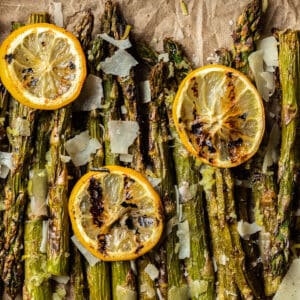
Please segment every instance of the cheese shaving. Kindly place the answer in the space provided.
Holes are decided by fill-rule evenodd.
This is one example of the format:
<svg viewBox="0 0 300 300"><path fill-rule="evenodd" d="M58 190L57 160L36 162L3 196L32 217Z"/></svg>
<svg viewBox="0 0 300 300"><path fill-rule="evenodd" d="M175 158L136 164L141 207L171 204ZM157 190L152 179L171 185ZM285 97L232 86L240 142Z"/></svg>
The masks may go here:
<svg viewBox="0 0 300 300"><path fill-rule="evenodd" d="M76 111L93 111L91 110L99 109L103 107L102 103L103 95L103 91L102 80L100 77L90 74L89 74L86 79L80 94L78 98L74 103L73 108Z"/></svg>
<svg viewBox="0 0 300 300"><path fill-rule="evenodd" d="M179 223L178 226L177 235L179 239L179 259L184 259L190 257L190 239L189 224L187 219L186 221Z"/></svg>
<svg viewBox="0 0 300 300"><path fill-rule="evenodd" d="M266 65L267 66L271 66L276 67L279 65L278 54L278 43L275 37L271 36L258 41L257 44L257 49L263 51L263 60Z"/></svg>
<svg viewBox="0 0 300 300"><path fill-rule="evenodd" d="M62 10L62 3L60 2L52 2L52 13L54 21L54 25L55 24L60 27L64 27L63 15Z"/></svg>
<svg viewBox="0 0 300 300"><path fill-rule="evenodd" d="M237 224L237 228L238 232L243 239L245 240L249 240L250 236L253 234L262 230L262 227L258 226L255 222L253 223L249 223L242 220L239 220Z"/></svg>
<svg viewBox="0 0 300 300"><path fill-rule="evenodd" d="M42 216L47 216L47 201L48 185L48 181L47 170L45 169L38 169L40 170L35 170L33 171L31 180L32 182L32 195L30 203L30 214L31 218L33 216L37 217Z"/></svg>
<svg viewBox="0 0 300 300"><path fill-rule="evenodd" d="M0 150L0 178L6 178L9 172L9 170L12 170L13 168L13 164L12 153L6 152L1 152Z"/></svg>
<svg viewBox="0 0 300 300"><path fill-rule="evenodd" d="M149 103L151 100L151 96L150 81L148 80L144 81L141 81L139 84L139 95L142 102L143 103Z"/></svg>
<svg viewBox="0 0 300 300"><path fill-rule="evenodd" d="M289 300L300 299L300 280L299 282L300 274L300 258L295 258L292 262L287 273L283 279L274 297L273 296L273 300Z"/></svg>
<svg viewBox="0 0 300 300"><path fill-rule="evenodd" d="M131 68L137 65L138 63L129 53L122 49L118 49L113 55L113 56L107 58L99 64L104 73L109 74L115 75L123 77L129 75Z"/></svg>
<svg viewBox="0 0 300 300"><path fill-rule="evenodd" d="M65 142L65 147L75 166L80 166L84 165L89 162L91 154L96 153L97 150L101 148L101 144L98 140L94 138L90 138L88 134L88 131L85 131L81 133L72 138Z"/></svg>
<svg viewBox="0 0 300 300"><path fill-rule="evenodd" d="M117 40L105 33L101 34L98 35L102 38L102 39L119 48L119 49L123 49L123 50L131 47L132 46L128 38L126 39Z"/></svg>
<svg viewBox="0 0 300 300"><path fill-rule="evenodd" d="M40 252L42 253L46 253L47 251L48 232L48 222L46 219L44 222L43 220L42 227L42 238L40 246Z"/></svg>
<svg viewBox="0 0 300 300"><path fill-rule="evenodd" d="M159 271L156 267L156 266L150 263L145 267L144 271L148 274L152 281L153 281L159 277Z"/></svg>
<svg viewBox="0 0 300 300"><path fill-rule="evenodd" d="M150 299L155 299L155 291L149 284L145 282L146 283L141 284L140 288L140 292L144 294L146 294L146 296Z"/></svg>
<svg viewBox="0 0 300 300"><path fill-rule="evenodd" d="M76 237L74 234L71 238L72 241L77 248L85 258L91 266L93 266L100 261L97 257L93 256L80 242Z"/></svg>
<svg viewBox="0 0 300 300"><path fill-rule="evenodd" d="M139 131L139 126L137 122L133 121L118 121L112 120L108 122L108 132L110 140L111 152L113 153L124 154L128 154L128 149L133 143L138 135Z"/></svg>

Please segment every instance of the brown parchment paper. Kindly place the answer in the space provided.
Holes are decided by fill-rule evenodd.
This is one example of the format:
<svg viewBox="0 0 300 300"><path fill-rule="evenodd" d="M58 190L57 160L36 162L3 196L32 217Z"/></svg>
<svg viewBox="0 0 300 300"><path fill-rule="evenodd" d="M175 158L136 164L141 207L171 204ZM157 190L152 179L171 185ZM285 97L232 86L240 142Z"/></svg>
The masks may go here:
<svg viewBox="0 0 300 300"><path fill-rule="evenodd" d="M193 62L196 67L202 65L207 64L207 57L211 55L215 49L221 46L231 46L231 35L235 20L249 0L185 0L189 12L189 16L184 16L180 7L181 0L117 0L126 19L133 27L133 34L149 43L157 50L162 50L162 41L164 37L172 37L183 45L189 57ZM51 13L53 9L53 2L62 2L64 21L66 23L69 16L80 10L90 9L95 17L94 33L97 33L99 19L103 11L105 0L65 0L61 1L45 0L38 1L28 0L0 0L0 43L9 32L12 20L17 21L26 22L28 14L34 11L47 11ZM300 15L300 0L269 0L268 10L266 14L264 30L264 35L270 35L272 28L285 29L285 28L300 29L299 15Z"/></svg>

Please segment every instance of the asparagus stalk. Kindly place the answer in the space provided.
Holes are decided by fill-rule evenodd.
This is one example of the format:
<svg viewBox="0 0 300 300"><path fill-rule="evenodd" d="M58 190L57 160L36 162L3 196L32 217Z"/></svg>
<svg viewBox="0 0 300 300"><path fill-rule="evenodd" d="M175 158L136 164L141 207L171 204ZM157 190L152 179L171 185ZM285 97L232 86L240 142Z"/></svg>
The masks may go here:
<svg viewBox="0 0 300 300"><path fill-rule="evenodd" d="M161 180L159 187L162 200L164 204L166 218L166 222L178 217L176 214L175 182L173 164L172 158L169 154L169 137L166 124L166 113L162 105L163 97L164 81L163 63L161 62L152 69L150 80L151 92L151 101L149 104L149 149L148 154L152 167L152 171L155 177ZM160 251L161 257L160 279L159 283L160 293L169 299L176 299L177 296L180 299L187 299L188 295L188 291L186 282L182 273L182 265L179 259L178 253L175 252L176 245L178 244L178 239L176 235L176 227L172 227L171 232L167 235ZM167 273L167 282L164 282L164 273Z"/></svg>
<svg viewBox="0 0 300 300"><path fill-rule="evenodd" d="M110 264L101 261L93 266L89 265L88 264L86 268L87 272L87 277L90 299L111 299L111 291L110 280L108 280L110 277ZM88 57L90 64L90 68L91 72L97 76L101 76L101 72L97 71L97 66L103 58L105 54L103 41L100 37L96 37L92 43L92 49L87 52L89 53ZM101 113L99 109L96 109L89 112L88 121L88 128L90 137L95 138L103 145L104 141L103 140L103 133L100 126L101 117ZM103 165L104 159L104 150L103 146L92 156L92 158L89 163L88 169L99 168ZM105 93L108 93L107 89L105 89Z"/></svg>
<svg viewBox="0 0 300 300"><path fill-rule="evenodd" d="M37 124L37 136L35 146L35 153L32 173L32 178L29 185L28 192L31 199L27 211L27 219L25 223L24 243L25 261L25 272L24 287L23 291L24 295L24 299L48 299L51 295L51 289L49 279L50 275L47 274L46 267L47 258L42 248L43 234L43 228L45 224L43 220L47 213L46 206L46 200L47 190L45 186L47 179L45 167L47 143L49 139L50 129L50 121L49 114L43 114L42 112Z"/></svg>
<svg viewBox="0 0 300 300"><path fill-rule="evenodd" d="M25 106L13 100L10 111L9 109L10 116L8 132L9 140L13 155L13 162L14 168L10 173L9 178L5 187L5 202L4 225L5 229L4 246L0 253L2 258L1 260L2 278L5 285L6 293L14 298L20 291L22 285L23 269L23 264L21 258L23 246L24 221L25 210L27 199L27 195L26 191L28 175L28 165L31 153L32 145L32 134L35 122L35 110ZM39 15L38 20L34 20L35 17L28 17L30 22L46 22L48 15L42 13L40 14L32 14L32 16ZM29 134L25 134L21 132L18 123L21 119L25 120L29 128Z"/></svg>
<svg viewBox="0 0 300 300"><path fill-rule="evenodd" d="M71 106L70 105L54 112L51 136L50 141L50 151L51 159L48 166L49 172L49 191L48 195L49 211L49 229L48 233L47 262L47 269L50 274L57 275L65 275L68 273L69 265L69 221L67 217L68 189L68 172L66 163L62 161L61 156L65 155L64 142L69 137L71 128L70 127ZM77 16L74 23L69 25L68 30L79 37L84 45L88 45L90 35L86 33L91 32L92 17L90 13L84 13Z"/></svg>
<svg viewBox="0 0 300 300"><path fill-rule="evenodd" d="M233 67L241 71L246 74L248 74L248 58L249 54L255 50L255 41L259 39L260 34L260 30L261 26L263 13L266 8L267 2L263 0L252 0L246 7L243 12L240 16L237 21L236 28L232 34L234 44L233 51Z"/></svg>
<svg viewBox="0 0 300 300"><path fill-rule="evenodd" d="M69 221L67 217L68 189L68 172L66 163L62 161L61 156L66 155L64 147L64 143L70 134L70 128L69 124L70 116L70 107L68 107L53 111L52 128L50 140L50 154L51 158L47 165L49 182L48 202L49 208L49 224L47 250L47 270L50 274L58 276L67 275L69 270Z"/></svg>
<svg viewBox="0 0 300 300"><path fill-rule="evenodd" d="M195 160L186 150L180 141L172 117L172 106L176 90L178 85L173 83L169 88L165 103L167 108L169 129L174 142L172 149L176 172L177 184L179 188L182 204L183 222L187 221L189 226L190 242L190 256L184 259L185 270L191 297L193 299L213 299L214 295L214 273L212 265L212 261L210 257L206 234L206 225L204 219L204 210L201 187L199 183L200 178L196 167ZM164 42L164 48L169 54L170 62L174 64L177 82L180 82L181 78L190 70L189 63L184 56L180 47L175 42L167 38ZM185 62L186 68L180 68L182 60Z"/></svg>
<svg viewBox="0 0 300 300"><path fill-rule="evenodd" d="M286 271L289 264L289 242L290 232L289 228L290 224L291 214L290 210L293 196L293 192L295 184L294 180L295 156L295 151L296 131L299 120L298 114L299 80L299 55L300 47L298 33L295 31L288 30L279 33L279 68L282 91L281 129L282 127L280 155L278 166L278 175L279 189L277 199L278 203L277 218L277 226L273 229L276 236L276 252L272 256L271 261L273 280L273 288L270 292L275 292L278 287L280 282Z"/></svg>
<svg viewBox="0 0 300 300"><path fill-rule="evenodd" d="M104 99L103 124L105 129L104 144L105 153L104 155L105 159L104 160L106 165L116 165L120 163L117 154L111 153L110 146L110 140L108 132L108 124L109 120L116 120L120 119L120 111L119 94L117 80L113 76L104 74L103 77ZM136 283L135 277L131 268L130 262L126 261L121 261L119 262L113 262L111 265L112 295L112 299L120 299L119 288L121 287L127 290L136 291ZM104 14L102 20L102 32L112 35L117 32L117 6L110 1L106 1ZM108 49L110 54L114 51L114 47L108 44Z"/></svg>
<svg viewBox="0 0 300 300"><path fill-rule="evenodd" d="M8 152L9 148L8 150L9 143L7 139L6 129L7 123L7 108L9 100L9 95L7 91L0 80L0 151L7 152ZM5 228L3 224L3 217L5 205L5 196L4 189L1 189L0 194L0 221L1 225L0 226L0 249L2 249L3 245L4 234ZM0 186L5 186L6 182L6 178L0 178ZM0 281L0 297L1 297L3 290L3 285L1 279Z"/></svg>
<svg viewBox="0 0 300 300"><path fill-rule="evenodd" d="M72 299L81 300L85 300L87 297L86 298L85 280L83 272L83 261L80 253L77 248L73 244L71 247L72 263L72 265L70 273L70 298ZM89 298L94 299L92 296ZM99 298L97 299L101 299L103 298Z"/></svg>
<svg viewBox="0 0 300 300"><path fill-rule="evenodd" d="M9 99L9 95L7 91L0 81L0 151L7 152L8 152L9 143L7 137L6 131L7 121L7 110ZM4 189L1 189L0 194L0 218L1 222L0 229L0 249L2 249L3 245L3 237L5 228L4 228L2 220L3 220L3 213L5 201L5 198ZM1 186L5 186L6 180L6 178L0 178L0 184Z"/></svg>
<svg viewBox="0 0 300 300"><path fill-rule="evenodd" d="M248 57L255 49L255 43L260 37L262 26L262 18L267 6L267 1L258 0L252 0L246 7L238 19L233 34L233 54L230 56L226 51L222 51L222 55L224 59L224 63L230 63L230 58L232 61L233 67L245 73L246 75L251 76L249 69ZM245 275L254 293L257 298L263 297L264 292L262 283L256 279L261 272L261 264L258 259L259 257L259 250L256 241L257 236L253 235L247 240L241 240L247 258L246 261L246 266ZM236 190L236 197L243 200L238 202L237 213L239 219L251 223L253 218L252 214L248 212L251 201L251 194L248 187L238 186ZM250 182L249 169L251 169L251 173L257 175L257 172L261 173L261 166L259 156L262 154L260 153L253 158L251 163L247 163L242 166L235 169L235 175L238 181L246 179ZM253 191L252 195L255 205L255 216L259 210L261 198L257 197L260 195L255 191L265 189L263 179L261 180L256 180L252 190ZM269 180L272 180L271 172Z"/></svg>
<svg viewBox="0 0 300 300"><path fill-rule="evenodd" d="M12 150L14 168L11 171L4 189L5 193L5 210L3 219L3 223L5 230L3 247L1 250L1 258L2 278L5 284L7 293L13 297L19 292L22 284L22 272L23 266L21 260L22 248L23 223L27 198L26 192L28 171L28 165L30 156L31 142L31 135L33 131L35 110L23 106L14 100L12 100L12 107L10 111L11 118L9 124L9 137ZM30 136L23 136L19 133L21 129L16 127L18 120L23 117L27 121L29 126ZM10 134L14 131L14 135Z"/></svg>
<svg viewBox="0 0 300 300"><path fill-rule="evenodd" d="M101 261L93 266L87 265L87 276L89 291L90 299L100 299L107 300L111 299L111 292L110 281L107 279L110 278L110 264ZM98 110L90 111L88 122L89 135L93 138L97 138L101 142L103 143L102 135L99 124L100 118L100 113ZM97 152L93 157L89 164L90 169L94 168L98 168L103 165L104 153L103 148L100 148Z"/></svg>

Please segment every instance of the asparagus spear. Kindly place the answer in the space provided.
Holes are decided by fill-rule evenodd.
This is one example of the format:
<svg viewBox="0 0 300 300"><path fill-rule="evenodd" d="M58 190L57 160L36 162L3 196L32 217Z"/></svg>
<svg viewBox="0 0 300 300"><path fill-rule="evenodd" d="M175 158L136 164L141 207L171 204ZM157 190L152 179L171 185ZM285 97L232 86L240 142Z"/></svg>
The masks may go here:
<svg viewBox="0 0 300 300"><path fill-rule="evenodd" d="M7 108L9 100L9 95L7 91L0 80L0 151L7 152L8 152L8 148L9 144L7 138L6 130L7 122ZM1 189L0 194L0 224L1 222L0 229L0 249L2 249L3 245L3 240L5 228L3 224L3 216L4 212L5 196L4 189ZM0 186L5 186L6 182L6 178L0 178ZM3 285L1 279L0 281L0 297L1 297L3 290Z"/></svg>
<svg viewBox="0 0 300 300"><path fill-rule="evenodd" d="M70 127L71 105L54 111L51 136L50 141L50 151L51 159L48 166L49 178L49 191L48 195L49 211L49 227L48 236L47 259L47 269L50 274L57 275L64 275L68 274L69 264L69 221L67 217L68 187L68 172L66 163L62 161L61 156L65 155L64 143L70 134ZM83 13L76 17L77 22L69 25L68 30L80 37L82 44L88 45L90 36L86 32L91 32L92 17L90 13Z"/></svg>
<svg viewBox="0 0 300 300"><path fill-rule="evenodd" d="M178 217L176 213L175 188L175 182L173 164L172 158L169 154L169 134L167 130L166 117L166 112L163 107L162 102L164 98L163 90L164 88L164 74L162 61L152 69L150 80L151 92L151 101L149 105L149 149L148 153L155 177L161 180L159 187L162 200L164 204L166 218L166 222ZM167 269L160 269L161 276L159 284L161 295L170 299L188 299L188 291L186 282L182 272L182 265L179 259L178 253L175 252L176 245L178 244L178 239L176 235L176 227L173 227L167 235L161 251L162 256L160 264ZM164 272L167 272L167 282L164 282ZM167 290L164 288L167 284Z"/></svg>
<svg viewBox="0 0 300 300"><path fill-rule="evenodd" d="M25 272L24 287L23 291L25 299L48 299L51 295L51 289L49 280L50 274L49 276L46 270L46 253L44 253L42 249L43 234L43 228L45 224L43 220L47 214L46 205L46 200L47 190L45 185L47 181L46 171L45 168L47 143L49 139L50 129L50 121L49 114L40 113L42 115L38 118L34 160L32 174L32 178L29 185L28 192L31 199L27 211L27 219L25 222L24 245L25 259Z"/></svg>
<svg viewBox="0 0 300 300"><path fill-rule="evenodd" d="M53 114L51 135L50 140L50 154L51 158L47 165L49 182L48 202L49 208L49 224L47 250L47 270L50 274L58 276L63 275L67 275L69 270L69 221L67 217L68 189L68 172L66 163L61 160L61 155L66 155L64 147L64 143L70 134L70 130L69 121L71 112L69 107L56 110Z"/></svg>
<svg viewBox="0 0 300 300"><path fill-rule="evenodd" d="M86 269L89 293L91 299L111 299L111 293L110 280L108 280L110 277L110 264L100 261L95 266L87 265ZM99 63L103 58L105 54L104 47L104 42L100 37L96 37L92 42L92 48L88 52L88 56L90 69L93 74L97 76L102 76L101 72L96 69ZM88 124L89 136L97 139L103 146L103 133L100 126L101 116L101 112L98 108L89 112L88 120ZM104 149L105 148L101 147L92 158L89 163L88 169L98 168L103 165L104 157ZM105 93L108 93L107 89L105 89Z"/></svg>
<svg viewBox="0 0 300 300"><path fill-rule="evenodd" d="M251 76L249 69L248 57L255 49L255 43L260 37L262 26L262 18L267 6L267 1L258 0L253 0L247 5L237 21L235 29L233 33L233 43L234 41L233 53L231 57L225 51L221 53L225 59L224 63L230 63L230 58L232 60L233 67L245 73L246 75ZM261 272L261 264L259 261L259 252L256 241L257 236L253 235L247 240L242 240L243 249L244 249L246 257L246 266L245 275L256 297L263 297L263 286L261 282L256 279ZM239 219L251 223L253 218L251 212L248 213L251 201L251 195L248 188L239 185L236 189L236 198L244 200L238 202L237 213ZM257 175L257 171L261 171L259 153L254 157L250 163L247 163L233 170L238 181L246 179L250 182L249 169L251 169L251 173ZM252 194L255 205L255 211L259 211L260 202L262 198L255 191L264 189L264 179L260 180L257 180L255 185L253 185ZM269 175L271 180L272 175Z"/></svg>
<svg viewBox="0 0 300 300"><path fill-rule="evenodd" d="M80 253L77 248L73 244L71 247L71 253L72 259L71 261L72 265L70 273L70 298L73 299L80 300L84 300L88 297L86 297L85 280L83 272L83 261ZM103 298L99 298L97 299L101 299ZM93 299L92 297L89 298Z"/></svg>
<svg viewBox="0 0 300 300"><path fill-rule="evenodd" d="M278 175L279 189L277 199L278 203L277 218L277 223L274 232L276 236L276 251L271 258L271 262L273 285L270 286L270 294L276 291L286 271L289 264L289 242L290 232L289 228L290 224L291 214L290 210L292 201L294 185L295 151L296 131L299 120L298 114L299 80L299 55L300 47L298 33L295 31L288 30L279 33L279 63L280 79L282 91L281 129L282 127L280 155L278 166Z"/></svg>
<svg viewBox="0 0 300 300"><path fill-rule="evenodd" d="M110 264L100 261L96 265L92 266L88 265L87 268L87 276L90 298L93 299L111 299L111 292L110 281L107 279L110 278ZM102 134L99 124L100 118L100 113L98 110L90 111L88 122L89 135L93 138L97 138L101 142L103 143ZM97 152L93 157L89 164L90 169L94 168L98 168L102 166L104 157L103 148L100 148Z"/></svg>
<svg viewBox="0 0 300 300"><path fill-rule="evenodd" d="M168 114L168 123L174 143L172 149L176 172L177 182L180 191L182 204L183 222L187 221L189 226L190 242L190 256L184 260L186 274L190 292L191 299L213 299L214 295L214 274L212 265L212 261L210 257L206 234L206 225L204 221L204 210L201 187L199 183L200 178L196 167L195 160L186 150L180 142L172 117L172 105L177 87L177 83L171 83L168 92L165 102ZM174 64L176 80L178 84L190 69L188 60L185 58L179 45L170 39L164 39L164 50L169 53L170 62ZM181 67L184 60L186 68Z"/></svg>
<svg viewBox="0 0 300 300"><path fill-rule="evenodd" d="M110 146L110 140L108 132L108 124L109 120L116 120L120 119L120 108L118 86L116 79L110 75L104 74L103 78L104 98L103 123L105 129L104 144L105 153L104 155L105 159L104 160L106 165L114 165L119 164L119 159L117 154L111 153ZM126 261L114 262L111 265L112 289L112 299L120 299L121 295L119 292L120 287L127 291L127 290L135 292L136 291L136 287L135 277L131 268L130 262ZM106 1L104 14L102 20L102 32L113 36L117 31L117 24L118 20L116 19L118 14L117 10L117 6L110 1ZM110 55L115 49L110 44L108 47Z"/></svg>
<svg viewBox="0 0 300 300"><path fill-rule="evenodd" d="M5 229L4 246L1 252L1 262L2 276L7 294L14 298L19 293L22 285L23 270L23 266L21 258L23 245L23 234L24 230L23 225L27 196L26 190L28 174L28 165L31 153L32 145L32 134L35 122L35 110L24 106L13 100L10 111L10 118L8 132L9 139L13 154L13 162L14 168L11 172L7 183L5 186L5 204L4 223ZM48 14L32 14L28 20L34 22L36 21L43 22L47 22ZM26 125L29 129L27 133L21 132L20 123L21 119L26 120ZM36 20L34 16L39 16Z"/></svg>
<svg viewBox="0 0 300 300"><path fill-rule="evenodd" d="M252 0L246 7L243 12L240 16L237 21L236 28L232 34L234 44L233 51L233 61L232 63L233 67L241 71L246 74L248 74L248 58L249 54L255 50L255 41L259 40L260 32L258 29L262 28L261 27L263 12L266 8L267 2L263 0Z"/></svg>

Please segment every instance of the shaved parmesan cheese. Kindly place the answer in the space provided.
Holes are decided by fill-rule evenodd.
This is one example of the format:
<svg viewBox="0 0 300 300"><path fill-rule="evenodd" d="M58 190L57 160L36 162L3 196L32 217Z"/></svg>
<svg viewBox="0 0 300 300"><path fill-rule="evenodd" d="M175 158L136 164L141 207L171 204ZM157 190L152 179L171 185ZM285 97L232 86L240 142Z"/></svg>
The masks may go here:
<svg viewBox="0 0 300 300"><path fill-rule="evenodd" d="M219 258L219 260L220 264L225 266L229 260L229 258L224 254L222 254Z"/></svg>
<svg viewBox="0 0 300 300"><path fill-rule="evenodd" d="M161 293L160 289L157 288L157 293L159 300L164 300L164 298Z"/></svg>
<svg viewBox="0 0 300 300"><path fill-rule="evenodd" d="M169 54L167 53L162 53L158 55L158 61L161 61L162 59L162 61L167 63L168 61L169 63Z"/></svg>
<svg viewBox="0 0 300 300"><path fill-rule="evenodd" d="M141 81L139 84L139 95L141 99L142 103L147 103L151 101L151 96L150 81L148 80L146 81Z"/></svg>
<svg viewBox="0 0 300 300"><path fill-rule="evenodd" d="M119 300L137 300L137 295L136 291L133 290L127 287L122 286L118 285L117 284L116 291L116 299Z"/></svg>
<svg viewBox="0 0 300 300"><path fill-rule="evenodd" d="M52 275L51 278L58 283L63 284L67 284L69 282L70 278L70 276L60 276Z"/></svg>
<svg viewBox="0 0 300 300"><path fill-rule="evenodd" d="M69 163L71 161L71 157L69 156L64 155L60 155L60 158L63 163Z"/></svg>
<svg viewBox="0 0 300 300"><path fill-rule="evenodd" d="M158 278L159 274L159 270L156 267L156 266L150 263L145 267L144 271L148 274L152 281L153 281Z"/></svg>
<svg viewBox="0 0 300 300"><path fill-rule="evenodd" d="M149 176L147 178L148 180L154 188L158 186L161 182L161 178L156 178Z"/></svg>
<svg viewBox="0 0 300 300"><path fill-rule="evenodd" d="M172 286L168 291L168 299L177 300L188 299L189 291L188 287L187 285L183 285L180 287Z"/></svg>
<svg viewBox="0 0 300 300"><path fill-rule="evenodd" d="M298 258L293 260L291 265L287 273L283 279L274 297L273 296L273 300L293 300L300 299L300 280L299 282L300 274L300 258Z"/></svg>
<svg viewBox="0 0 300 300"><path fill-rule="evenodd" d="M214 257L212 257L212 260L214 271L217 272L218 268L216 261Z"/></svg>
<svg viewBox="0 0 300 300"><path fill-rule="evenodd" d="M121 161L127 163L131 163L133 160L133 155L129 154L120 154L119 158L120 160Z"/></svg>
<svg viewBox="0 0 300 300"><path fill-rule="evenodd" d="M265 66L265 71L268 72L274 73L275 71L275 67L271 66Z"/></svg>
<svg viewBox="0 0 300 300"><path fill-rule="evenodd" d="M184 202L186 202L194 198L197 193L197 184L190 185L189 182L185 181L183 181L179 187L178 189L180 197L180 201L183 203Z"/></svg>
<svg viewBox="0 0 300 300"><path fill-rule="evenodd" d="M121 108L121 114L125 115L129 112L128 111L125 105L122 105Z"/></svg>
<svg viewBox="0 0 300 300"><path fill-rule="evenodd" d="M178 226L177 235L179 239L179 259L184 259L190 257L190 239L189 224L187 219L186 221L179 223Z"/></svg>
<svg viewBox="0 0 300 300"><path fill-rule="evenodd" d="M237 225L237 228L238 232L243 239L245 240L249 240L250 236L251 235L262 230L262 227L258 226L255 222L253 223L244 222L243 220L240 220Z"/></svg>
<svg viewBox="0 0 300 300"><path fill-rule="evenodd" d="M9 172L9 170L12 170L13 166L12 153L5 152L1 152L0 150L0 178L6 178Z"/></svg>
<svg viewBox="0 0 300 300"><path fill-rule="evenodd" d="M178 225L179 221L177 216L172 217L168 222L167 222L165 234L166 236L170 234L175 226Z"/></svg>
<svg viewBox="0 0 300 300"><path fill-rule="evenodd" d="M91 266L93 266L100 261L97 257L93 256L80 242L76 237L74 234L71 238L71 239L74 244L85 258Z"/></svg>
<svg viewBox="0 0 300 300"><path fill-rule="evenodd" d="M61 2L52 2L52 8L53 12L52 13L54 20L54 24L55 24L60 27L64 27L63 21L62 4Z"/></svg>
<svg viewBox="0 0 300 300"><path fill-rule="evenodd" d="M263 50L264 53L263 56L264 63L268 66L273 66L277 67L279 65L278 60L278 46L277 48L278 43L275 37L271 36L266 38L265 38L257 42L257 49L259 50Z"/></svg>
<svg viewBox="0 0 300 300"><path fill-rule="evenodd" d="M98 140L94 138L90 138L88 134L88 131L85 131L81 133L72 138L65 142L65 147L75 166L80 166L84 165L89 162L91 154L96 153L97 150L101 148L101 144Z"/></svg>
<svg viewBox="0 0 300 300"><path fill-rule="evenodd" d="M128 150L129 146L131 146L138 135L139 130L139 126L137 122L133 121L118 121L112 120L108 122L108 130L111 146L111 152L114 153L124 154L128 154Z"/></svg>
<svg viewBox="0 0 300 300"><path fill-rule="evenodd" d="M143 283L140 287L140 292L144 294L150 299L155 299L155 291L149 284L145 282L146 283Z"/></svg>
<svg viewBox="0 0 300 300"><path fill-rule="evenodd" d="M117 40L105 33L101 34L98 35L104 40L119 48L119 49L123 49L123 50L131 47L132 46L128 38L123 40Z"/></svg>
<svg viewBox="0 0 300 300"><path fill-rule="evenodd" d="M131 269L136 276L138 274L135 261L134 260L130 260L130 263Z"/></svg>
<svg viewBox="0 0 300 300"><path fill-rule="evenodd" d="M104 73L109 74L115 75L123 77L129 75L130 69L138 64L138 63L129 53L122 49L120 49L115 52L113 56L106 58L104 61L100 62L101 69L102 69Z"/></svg>
<svg viewBox="0 0 300 300"><path fill-rule="evenodd" d="M253 74L255 81L256 86L259 93L264 100L267 101L269 100L269 91L266 86L266 80L260 75L264 72L263 61L263 55L264 53L261 49L250 54L248 58L249 64L249 66Z"/></svg>
<svg viewBox="0 0 300 300"><path fill-rule="evenodd" d="M102 80L100 77L90 74L89 74L86 79L84 83L83 87L79 96L74 103L73 107L75 111L91 111L97 109L102 108L103 91Z"/></svg>
<svg viewBox="0 0 300 300"><path fill-rule="evenodd" d="M47 216L47 201L48 185L48 181L47 170L45 169L38 169L40 170L35 170L33 171L31 180L32 182L32 195L30 203L30 216Z"/></svg>
<svg viewBox="0 0 300 300"><path fill-rule="evenodd" d="M44 222L43 220L42 227L42 238L40 246L40 252L42 253L46 253L47 251L48 232L48 222L46 219Z"/></svg>
<svg viewBox="0 0 300 300"><path fill-rule="evenodd" d="M275 81L274 74L270 72L265 72L267 71L260 73L261 77L265 80L265 86L269 93L269 97L270 96L274 93L275 89Z"/></svg>

